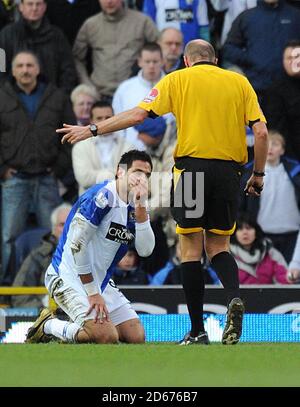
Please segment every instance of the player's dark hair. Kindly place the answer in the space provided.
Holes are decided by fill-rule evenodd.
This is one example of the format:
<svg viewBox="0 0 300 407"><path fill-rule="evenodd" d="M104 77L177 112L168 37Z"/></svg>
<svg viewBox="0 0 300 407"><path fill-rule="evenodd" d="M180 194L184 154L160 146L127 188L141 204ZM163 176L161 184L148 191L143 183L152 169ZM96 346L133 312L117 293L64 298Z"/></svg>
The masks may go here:
<svg viewBox="0 0 300 407"><path fill-rule="evenodd" d="M149 163L151 167L151 172L153 168L153 166L152 161L150 155L148 154L144 151L137 150L133 149L135 150L130 150L122 155L120 160L118 166L122 165L126 165L128 170L132 165L134 161L138 160L142 161L147 162Z"/></svg>

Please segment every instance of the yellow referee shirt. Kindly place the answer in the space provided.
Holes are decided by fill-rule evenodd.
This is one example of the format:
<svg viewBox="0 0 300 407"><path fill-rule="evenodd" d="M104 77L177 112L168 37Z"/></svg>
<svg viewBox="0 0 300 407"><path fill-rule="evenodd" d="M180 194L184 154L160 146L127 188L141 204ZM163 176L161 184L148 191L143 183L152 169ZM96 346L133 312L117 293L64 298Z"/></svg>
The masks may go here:
<svg viewBox="0 0 300 407"><path fill-rule="evenodd" d="M171 112L176 116L177 128L177 143L174 153L174 158L186 156L200 158L230 160L243 164L247 162L247 151L245 125L258 120L267 122L259 106L255 92L246 78L238 73L222 69L215 65L207 62L198 63L191 67L176 71L167 75L151 90L149 94L138 106L158 116Z"/></svg>

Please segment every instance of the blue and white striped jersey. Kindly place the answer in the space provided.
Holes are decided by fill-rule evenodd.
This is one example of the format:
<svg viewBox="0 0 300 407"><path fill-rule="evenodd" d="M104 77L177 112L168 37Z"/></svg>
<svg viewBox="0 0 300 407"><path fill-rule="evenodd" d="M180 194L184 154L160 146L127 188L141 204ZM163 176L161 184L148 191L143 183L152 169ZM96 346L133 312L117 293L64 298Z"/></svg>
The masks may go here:
<svg viewBox="0 0 300 407"><path fill-rule="evenodd" d="M68 217L61 237L52 259L52 265L57 274L70 281L79 280L77 268L72 251L80 223L85 226L85 233L89 236L87 245L77 249L82 250L86 250L85 256L88 260L88 266L101 293L104 291L112 275L113 266L124 256L128 249L128 245L134 241L135 227L134 212L134 208L130 205L121 200L116 191L116 181L111 181L96 185L87 190L78 200L74 205Z"/></svg>
<svg viewBox="0 0 300 407"><path fill-rule="evenodd" d="M156 24L159 31L163 30L164 28L171 27L176 28L182 32L184 39L184 45L191 40L201 38L209 41L208 34L208 28L209 24L207 6L206 0L144 0L143 12L153 19Z"/></svg>

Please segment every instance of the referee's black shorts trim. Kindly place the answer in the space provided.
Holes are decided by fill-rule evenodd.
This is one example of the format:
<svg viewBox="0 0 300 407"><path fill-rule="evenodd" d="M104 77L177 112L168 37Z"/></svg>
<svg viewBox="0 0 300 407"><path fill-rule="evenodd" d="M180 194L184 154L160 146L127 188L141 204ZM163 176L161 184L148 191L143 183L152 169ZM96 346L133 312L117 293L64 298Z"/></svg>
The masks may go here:
<svg viewBox="0 0 300 407"><path fill-rule="evenodd" d="M176 234L185 234L201 232L205 229L201 227L189 228L183 228L177 225L176 226ZM234 232L236 228L236 223L235 221L233 228L229 230L211 229L207 230L210 232L219 235L232 235Z"/></svg>

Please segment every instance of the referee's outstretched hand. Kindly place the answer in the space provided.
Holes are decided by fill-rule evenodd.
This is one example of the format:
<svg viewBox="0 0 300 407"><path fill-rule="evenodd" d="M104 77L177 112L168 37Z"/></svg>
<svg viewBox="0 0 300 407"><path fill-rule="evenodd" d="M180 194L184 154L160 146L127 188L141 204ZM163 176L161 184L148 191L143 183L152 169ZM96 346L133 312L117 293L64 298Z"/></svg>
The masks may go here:
<svg viewBox="0 0 300 407"><path fill-rule="evenodd" d="M264 186L263 177L259 177L252 174L248 181L247 180L246 186L244 190L246 195L249 196L254 196L258 197L260 196Z"/></svg>
<svg viewBox="0 0 300 407"><path fill-rule="evenodd" d="M71 144L74 144L78 142L86 139L92 137L92 134L89 128L89 126L83 126L73 125L63 124L63 128L57 129L56 132L63 135L61 142L63 144L67 142Z"/></svg>

